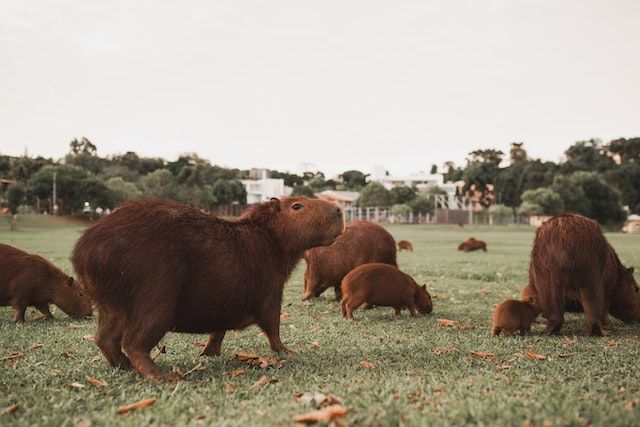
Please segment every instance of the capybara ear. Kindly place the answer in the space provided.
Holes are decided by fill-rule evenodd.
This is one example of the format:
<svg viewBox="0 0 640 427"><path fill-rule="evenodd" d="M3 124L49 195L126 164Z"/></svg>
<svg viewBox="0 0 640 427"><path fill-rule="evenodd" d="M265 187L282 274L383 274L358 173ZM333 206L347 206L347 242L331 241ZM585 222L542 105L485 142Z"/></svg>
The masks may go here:
<svg viewBox="0 0 640 427"><path fill-rule="evenodd" d="M280 200L277 198L271 198L269 202L269 204L272 210L276 212L279 212L280 210Z"/></svg>
<svg viewBox="0 0 640 427"><path fill-rule="evenodd" d="M423 290L426 290L426 284L423 284L422 287Z"/></svg>
<svg viewBox="0 0 640 427"><path fill-rule="evenodd" d="M631 274L635 273L633 272L635 271L633 266L627 269L627 271Z"/></svg>
<svg viewBox="0 0 640 427"><path fill-rule="evenodd" d="M74 282L74 278L70 276L69 276L66 281L67 286L72 286Z"/></svg>

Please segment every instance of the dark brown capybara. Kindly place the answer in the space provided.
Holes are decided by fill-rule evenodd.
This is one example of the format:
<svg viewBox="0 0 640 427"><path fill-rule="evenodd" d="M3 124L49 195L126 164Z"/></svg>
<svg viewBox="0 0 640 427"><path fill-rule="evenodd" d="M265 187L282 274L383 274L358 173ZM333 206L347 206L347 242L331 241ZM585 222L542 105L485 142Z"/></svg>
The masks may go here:
<svg viewBox="0 0 640 427"><path fill-rule="evenodd" d="M343 278L352 270L360 265L367 263L384 263L397 267L397 257L395 240L382 226L368 221L356 221L347 225L343 234L337 238L333 245L326 247L319 247L306 251L304 257L307 263L307 267L304 276L304 294L302 300L320 296L327 288L334 287L337 301L341 299L341 293L340 286Z"/></svg>
<svg viewBox="0 0 640 427"><path fill-rule="evenodd" d="M353 320L352 312L365 303L377 306L389 306L394 308L396 315L400 315L402 308L408 308L414 317L418 312L423 314L430 313L433 308L431 298L426 289L426 285L419 286L412 277L402 272L396 267L381 263L367 263L359 266L347 274L343 279L341 285L342 294L341 305L342 316Z"/></svg>
<svg viewBox="0 0 640 427"><path fill-rule="evenodd" d="M18 322L25 322L25 311L28 306L33 306L43 314L42 318L46 320L53 318L48 305L53 303L72 318L83 318L92 315L92 306L89 297L79 283L43 257L25 252L9 245L0 244L0 306L12 306L14 313L13 321Z"/></svg>
<svg viewBox="0 0 640 427"><path fill-rule="evenodd" d="M530 296L527 301L521 301L510 299L503 302L496 307L493 314L493 323L492 334L495 336L502 334L506 336L512 335L517 332L526 333L530 332L531 325L540 313L536 303L535 297Z"/></svg>
<svg viewBox="0 0 640 427"><path fill-rule="evenodd" d="M227 221L208 215L193 207L170 201L150 200L127 203L86 230L77 243L72 256L74 266L97 305L99 318L95 341L111 365L125 368L131 365L146 378L166 377L148 354L167 332L213 333L211 351L218 354L226 330L239 329L255 323L264 331L273 351L290 352L281 342L279 333L281 304L284 283L306 250L316 246L330 245L343 230L341 209L326 201L296 197L256 204L245 211L237 221Z"/></svg>
<svg viewBox="0 0 640 427"><path fill-rule="evenodd" d="M404 250L413 251L413 248L412 243L406 240L402 240L397 243L398 247L399 252L400 251Z"/></svg>
<svg viewBox="0 0 640 427"><path fill-rule="evenodd" d="M565 312L583 313L583 310L580 302L579 295L579 291L572 289L568 289L565 294ZM521 291L521 301L527 301L531 297L535 297L535 300L538 307L541 310L537 296L537 292L532 284L527 284Z"/></svg>
<svg viewBox="0 0 640 427"><path fill-rule="evenodd" d="M475 239L474 237L470 237L461 243L458 247L458 251L469 252L479 250L487 251L487 246L485 242L480 240Z"/></svg>
<svg viewBox="0 0 640 427"><path fill-rule="evenodd" d="M536 289L544 317L548 319L545 334L558 333L563 325L565 308L567 296L576 295L585 314L587 325L587 331L590 336L602 336L602 325L606 323L607 313L625 322L640 321L640 295L638 286L633 276L633 268L625 268L620 261L614 249L610 246L597 222L583 216L574 214L565 214L548 219L537 230L532 252L529 273L529 281Z"/></svg>

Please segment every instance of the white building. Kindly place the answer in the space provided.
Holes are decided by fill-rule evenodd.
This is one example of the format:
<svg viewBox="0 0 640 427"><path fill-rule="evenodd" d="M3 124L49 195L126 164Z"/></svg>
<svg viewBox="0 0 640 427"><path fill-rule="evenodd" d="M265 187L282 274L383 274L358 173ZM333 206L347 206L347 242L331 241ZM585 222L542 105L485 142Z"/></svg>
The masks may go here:
<svg viewBox="0 0 640 427"><path fill-rule="evenodd" d="M385 167L380 165L376 165L370 179L371 181L380 183L389 190L395 187L402 186L410 187L414 186L420 191L427 191L436 187L447 192L448 197L451 199L455 197L458 184L451 182L444 183L443 174L430 174L422 172L418 173L412 173L400 175L387 174Z"/></svg>
<svg viewBox="0 0 640 427"><path fill-rule="evenodd" d="M262 179L254 179L240 180L245 187L247 194L247 204L253 204L268 201L271 197L279 198L287 196L291 194L291 188L284 185L284 180L280 178L267 178L266 169L262 171Z"/></svg>
<svg viewBox="0 0 640 427"><path fill-rule="evenodd" d="M343 208L356 206L355 204L359 196L359 192L347 191L326 190L316 194L316 197L320 199L332 202Z"/></svg>

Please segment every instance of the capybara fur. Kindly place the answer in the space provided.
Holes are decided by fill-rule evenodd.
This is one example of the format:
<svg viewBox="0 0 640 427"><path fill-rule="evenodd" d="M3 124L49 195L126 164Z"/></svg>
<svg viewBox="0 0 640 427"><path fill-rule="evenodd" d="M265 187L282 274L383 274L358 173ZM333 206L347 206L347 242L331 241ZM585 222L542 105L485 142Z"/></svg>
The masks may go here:
<svg viewBox="0 0 640 427"><path fill-rule="evenodd" d="M306 251L304 257L307 263L307 267L304 276L304 294L302 300L317 297L328 288L334 287L337 301L341 299L341 292L340 288L342 280L350 271L365 263L384 263L397 267L397 257L395 239L381 226L372 222L362 221L356 221L349 224L342 235L338 237L333 245L326 247L320 247Z"/></svg>
<svg viewBox="0 0 640 427"><path fill-rule="evenodd" d="M397 243L398 247L399 252L400 251L404 250L413 251L413 247L411 242L404 240L402 240Z"/></svg>
<svg viewBox="0 0 640 427"><path fill-rule="evenodd" d="M458 251L469 252L479 250L487 251L487 246L485 242L480 240L475 239L474 237L470 237L461 243L458 247Z"/></svg>
<svg viewBox="0 0 640 427"><path fill-rule="evenodd" d="M496 307L493 314L493 325L492 334L495 336L502 334L506 336L511 335L517 332L526 333L530 332L531 325L536 318L541 312L536 308L535 297L529 297L528 301L521 301L510 299L503 302Z"/></svg>
<svg viewBox="0 0 640 427"><path fill-rule="evenodd" d="M42 318L47 320L53 317L49 308L49 304L54 304L71 317L79 319L92 315L92 306L89 297L80 284L46 259L38 255L28 253L8 245L0 244L0 306L12 306L14 314L13 320L21 323L25 321L25 311L28 306L32 306L42 313Z"/></svg>
<svg viewBox="0 0 640 427"><path fill-rule="evenodd" d="M579 298L579 291L572 289L568 289L565 294L565 311L567 312L582 313L583 311ZM537 292L531 284L527 284L521 291L521 301L527 301L531 297L535 297L536 301L537 307L541 310L537 296Z"/></svg>
<svg viewBox="0 0 640 427"><path fill-rule="evenodd" d="M341 285L342 294L341 305L342 316L353 320L352 312L365 303L377 306L389 306L394 308L396 315L400 315L402 308L408 308L413 317L419 312L423 314L430 313L433 308L431 298L426 289L426 285L419 286L412 277L402 272L396 267L381 263L367 263L359 266L347 274L343 279Z"/></svg>
<svg viewBox="0 0 640 427"><path fill-rule="evenodd" d="M226 331L258 324L268 338L272 351L289 352L280 339L279 329L283 286L305 251L316 246L331 245L344 228L340 207L325 201L297 197L272 200L251 206L237 221L228 221L206 214L193 207L171 201L151 200L131 202L123 205L84 232L75 247L72 259L75 268L97 306L99 318L95 341L111 365L125 368L131 365L146 378L167 377L151 359L149 353L168 331L192 333L213 333L209 353L219 354L222 340Z"/></svg>
<svg viewBox="0 0 640 427"><path fill-rule="evenodd" d="M536 289L544 317L547 318L546 334L558 333L563 325L566 300L568 296L576 295L585 314L588 336L602 336L602 325L606 323L607 313L625 322L640 321L640 296L638 286L633 275L633 268L624 268L615 251L606 240L598 223L586 217L574 214L565 214L548 219L537 230L532 250L529 274L529 281Z"/></svg>

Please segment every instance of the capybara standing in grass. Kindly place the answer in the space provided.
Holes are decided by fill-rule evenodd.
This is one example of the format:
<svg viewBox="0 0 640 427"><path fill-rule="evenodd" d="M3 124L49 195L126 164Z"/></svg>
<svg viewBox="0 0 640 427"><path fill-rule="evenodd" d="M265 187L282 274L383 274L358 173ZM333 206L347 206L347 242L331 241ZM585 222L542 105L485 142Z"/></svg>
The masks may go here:
<svg viewBox="0 0 640 427"><path fill-rule="evenodd" d="M404 250L413 251L413 248L412 243L406 240L402 240L397 243L399 251Z"/></svg>
<svg viewBox="0 0 640 427"><path fill-rule="evenodd" d="M479 250L487 251L487 246L485 242L480 240L475 239L474 237L470 237L461 243L458 247L458 251L469 252Z"/></svg>
<svg viewBox="0 0 640 427"><path fill-rule="evenodd" d="M217 354L226 330L243 328L256 322L265 333L273 351L289 352L281 342L279 332L281 304L284 283L306 250L316 246L331 245L343 229L341 209L328 202L300 197L276 199L250 207L237 221L227 221L208 215L193 207L170 201L147 200L125 204L87 230L78 241L72 256L73 264L99 309L99 320L95 340L111 365L125 367L131 365L146 378L165 376L148 355L167 332L213 333L211 348Z"/></svg>
<svg viewBox="0 0 640 427"><path fill-rule="evenodd" d="M528 297L528 301L521 301L510 299L503 302L496 307L493 314L493 323L492 334L495 336L502 334L506 336L511 335L518 331L522 333L526 333L530 332L531 325L536 318L540 313L534 297Z"/></svg>
<svg viewBox="0 0 640 427"><path fill-rule="evenodd" d="M49 304L55 304L64 312L74 318L82 318L92 315L92 306L89 297L79 283L43 257L25 252L9 245L0 244L0 306L12 305L14 313L13 321L18 322L25 322L25 311L28 306L33 306L42 313L44 319L49 319L53 317L49 309Z"/></svg>
<svg viewBox="0 0 640 427"><path fill-rule="evenodd" d="M573 214L566 214L551 218L538 228L533 246L529 271L530 277L529 281L536 289L544 317L548 319L545 334L558 333L563 325L566 300L566 296L571 293L579 296L579 300L586 317L588 335L602 336L602 326L606 321L607 313L625 322L640 320L640 296L637 284L633 276L633 268L626 269L621 263L615 251L606 240L598 223L588 218Z"/></svg>
<svg viewBox="0 0 640 427"><path fill-rule="evenodd" d="M328 288L334 287L336 295L336 299L340 300L341 296L340 285L345 275L358 266L367 263L384 263L397 267L396 243L392 236L380 225L365 221L356 221L348 225L342 235L336 239L335 243L328 247L321 247L309 250L305 253L304 257L307 263L307 268L304 274L304 293L302 300L317 297Z"/></svg>
<svg viewBox="0 0 640 427"><path fill-rule="evenodd" d="M426 289L426 285L420 286L415 282L413 278L391 265L380 263L369 263L361 265L350 272L344 277L341 284L342 294L341 304L342 316L353 319L352 312L365 303L377 306L389 306L394 308L396 315L400 315L401 309L406 308L410 310L411 315L415 316L419 312L424 314L432 312L432 300Z"/></svg>

